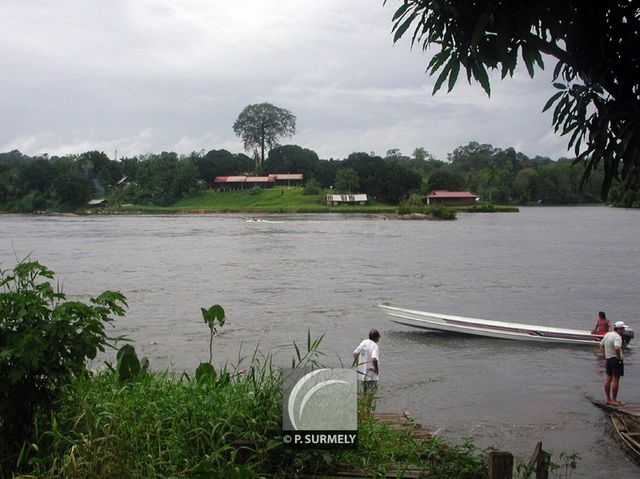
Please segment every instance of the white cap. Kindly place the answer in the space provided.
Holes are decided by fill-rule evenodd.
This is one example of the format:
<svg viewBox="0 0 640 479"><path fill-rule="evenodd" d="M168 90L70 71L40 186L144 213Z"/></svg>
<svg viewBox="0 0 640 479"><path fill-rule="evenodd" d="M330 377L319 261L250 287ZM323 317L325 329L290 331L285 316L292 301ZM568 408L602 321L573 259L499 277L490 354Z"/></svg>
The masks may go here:
<svg viewBox="0 0 640 479"><path fill-rule="evenodd" d="M614 329L623 328L627 328L627 325L622 321L616 321L614 325Z"/></svg>

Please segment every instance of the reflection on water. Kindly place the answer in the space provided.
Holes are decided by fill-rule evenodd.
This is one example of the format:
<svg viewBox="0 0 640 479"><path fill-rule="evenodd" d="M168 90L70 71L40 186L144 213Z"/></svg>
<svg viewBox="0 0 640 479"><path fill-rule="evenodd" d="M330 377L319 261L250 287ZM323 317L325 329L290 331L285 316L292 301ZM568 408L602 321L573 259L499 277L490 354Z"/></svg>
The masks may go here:
<svg viewBox="0 0 640 479"><path fill-rule="evenodd" d="M409 308L489 319L575 328L591 328L597 311L604 309L612 320L623 319L639 331L637 287L640 283L639 212L598 207L575 208L524 208L520 214L464 214L455 222L396 221L341 215L295 215L248 218L239 215L83 217L0 216L0 260L5 268L29 253L58 273L66 291L82 299L108 288L122 290L131 304L126 319L118 320L115 332L128 334L156 369L191 370L208 356L207 330L200 317L199 307L219 303L225 307L229 318L215 344L216 361L237 361L240 345L247 355L257 346L274 352L277 361L286 366L293 354L292 341L305 345L308 330L314 336L325 333L323 347L328 365L350 364L351 352L372 326L381 330L381 409L390 410L408 409L427 427L455 439L473 435L481 447L495 446L527 459L538 439L553 453L579 451L584 459L578 477L603 477L612 463L618 475L638 473L637 467L628 462L610 433L605 416L587 398L602 396L603 367L591 347L563 347L415 331L388 321L375 305L385 302ZM623 400L639 402L640 365L630 351L620 393Z"/></svg>

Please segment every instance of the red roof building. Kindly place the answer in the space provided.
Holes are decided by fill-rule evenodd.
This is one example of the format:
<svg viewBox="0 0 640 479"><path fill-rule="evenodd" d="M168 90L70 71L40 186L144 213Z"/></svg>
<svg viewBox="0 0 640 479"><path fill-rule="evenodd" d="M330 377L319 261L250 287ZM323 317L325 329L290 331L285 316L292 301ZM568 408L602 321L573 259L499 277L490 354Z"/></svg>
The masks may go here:
<svg viewBox="0 0 640 479"><path fill-rule="evenodd" d="M476 195L468 191L433 190L427 197L427 204L432 205L440 204L447 205L472 205L479 201L479 197Z"/></svg>
<svg viewBox="0 0 640 479"><path fill-rule="evenodd" d="M214 181L216 189L221 190L242 189L257 186L264 188L269 188L275 185L280 185L301 186L303 183L303 174L291 174L271 174L267 176L248 176L244 175L234 176L217 176Z"/></svg>

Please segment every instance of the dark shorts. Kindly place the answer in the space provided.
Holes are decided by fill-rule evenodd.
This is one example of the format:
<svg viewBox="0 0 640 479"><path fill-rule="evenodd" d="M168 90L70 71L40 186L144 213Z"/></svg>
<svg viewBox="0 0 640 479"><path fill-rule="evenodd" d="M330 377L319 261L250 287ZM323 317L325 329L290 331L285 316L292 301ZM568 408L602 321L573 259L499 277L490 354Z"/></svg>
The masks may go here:
<svg viewBox="0 0 640 479"><path fill-rule="evenodd" d="M624 363L616 357L606 359L606 374L609 376L621 377L624 376Z"/></svg>

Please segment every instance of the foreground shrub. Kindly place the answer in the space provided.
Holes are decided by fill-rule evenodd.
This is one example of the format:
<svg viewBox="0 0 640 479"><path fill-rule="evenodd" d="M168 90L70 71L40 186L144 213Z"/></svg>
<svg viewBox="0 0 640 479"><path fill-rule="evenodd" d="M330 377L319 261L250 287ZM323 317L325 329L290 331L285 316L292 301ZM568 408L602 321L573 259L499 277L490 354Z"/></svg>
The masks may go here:
<svg viewBox="0 0 640 479"><path fill-rule="evenodd" d="M418 214L431 216L433 218L445 220L452 220L456 219L456 212L455 208L443 206L426 206L422 207L403 204L398 207L397 212L400 215L407 215Z"/></svg>
<svg viewBox="0 0 640 479"><path fill-rule="evenodd" d="M53 279L54 273L38 262L25 260L14 267L12 271L0 269L0 475L9 475L18 454L31 434L33 421L37 413L48 415L53 403L73 377L83 373L86 359L92 359L110 343L105 331L105 325L113 320L111 315L124 315L125 298L119 293L106 291L86 304L78 301L67 301L64 293L54 289L49 280Z"/></svg>

